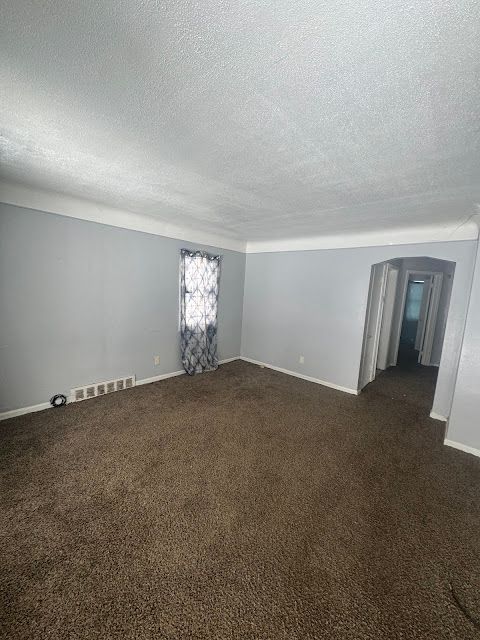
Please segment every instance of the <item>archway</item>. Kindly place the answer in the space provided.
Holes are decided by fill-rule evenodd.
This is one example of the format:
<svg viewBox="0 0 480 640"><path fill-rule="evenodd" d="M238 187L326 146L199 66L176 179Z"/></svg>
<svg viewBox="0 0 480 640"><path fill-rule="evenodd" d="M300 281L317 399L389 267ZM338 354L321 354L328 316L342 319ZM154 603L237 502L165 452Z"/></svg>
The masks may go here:
<svg viewBox="0 0 480 640"><path fill-rule="evenodd" d="M365 323L361 363L358 388L360 390L375 380L380 373L392 367L402 367L405 371L410 370L412 375L422 367L439 367L440 363L455 269L455 262L422 256L397 258L372 265ZM432 376L436 377L436 372L432 372Z"/></svg>

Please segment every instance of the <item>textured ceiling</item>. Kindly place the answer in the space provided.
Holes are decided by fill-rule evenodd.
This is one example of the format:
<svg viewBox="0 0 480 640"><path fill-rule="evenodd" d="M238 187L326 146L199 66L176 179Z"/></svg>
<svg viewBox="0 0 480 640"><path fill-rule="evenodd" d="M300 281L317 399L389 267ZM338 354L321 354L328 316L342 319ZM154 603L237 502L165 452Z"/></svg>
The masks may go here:
<svg viewBox="0 0 480 640"><path fill-rule="evenodd" d="M90 199L187 227L251 240L386 229L413 225L460 223L473 213L473 203L480 201L480 63L480 5L477 0L460 0L454 4L440 0L328 0L236 0L227 1L83 0L1 0L0 41L1 102L1 174L5 179Z"/></svg>

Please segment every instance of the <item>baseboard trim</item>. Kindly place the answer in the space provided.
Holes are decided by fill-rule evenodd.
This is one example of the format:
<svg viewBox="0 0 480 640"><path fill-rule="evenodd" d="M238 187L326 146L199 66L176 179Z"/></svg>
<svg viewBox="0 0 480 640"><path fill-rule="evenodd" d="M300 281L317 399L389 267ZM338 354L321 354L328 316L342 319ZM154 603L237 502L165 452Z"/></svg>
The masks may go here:
<svg viewBox="0 0 480 640"><path fill-rule="evenodd" d="M136 385L137 386L151 383L156 382L173 377L179 376L185 374L185 370L180 370L172 372L139 380L137 380ZM234 356L236 357L227 358L219 361L218 365L221 365L240 359L240 356Z"/></svg>
<svg viewBox="0 0 480 640"><path fill-rule="evenodd" d="M433 411L430 412L430 417L433 419L445 422L447 422L448 418L447 417L437 413Z"/></svg>
<svg viewBox="0 0 480 640"><path fill-rule="evenodd" d="M235 356L233 357L227 358L219 361L219 365L226 364L230 362L235 361L241 359L241 357L239 356Z"/></svg>
<svg viewBox="0 0 480 640"><path fill-rule="evenodd" d="M0 413L0 421L34 412L52 408L49 402L20 408ZM185 370L181 370L142 379L136 381L136 386L147 384L159 381L184 374L185 374ZM235 357L227 358L219 361L219 365L225 364L236 360L240 359L240 355ZM68 397L68 402L71 400Z"/></svg>
<svg viewBox="0 0 480 640"><path fill-rule="evenodd" d="M241 360L263 367L264 367L295 377L340 391L355 395L359 395L359 391L354 389L342 386L326 381L289 370L277 366L252 359L247 357L241 356Z"/></svg>
<svg viewBox="0 0 480 640"><path fill-rule="evenodd" d="M448 439L444 439L444 444L451 447L473 455L479 457L480 457L480 450Z"/></svg>
<svg viewBox="0 0 480 640"><path fill-rule="evenodd" d="M179 376L186 373L183 369L178 371L176 371L158 375L143 379L137 380L136 382L136 386L139 386L156 382L173 377Z"/></svg>
<svg viewBox="0 0 480 640"><path fill-rule="evenodd" d="M1 421L18 416L47 409L52 408L49 402L45 402L47 403L42 403L35 405L20 408L0 413L0 421Z"/></svg>

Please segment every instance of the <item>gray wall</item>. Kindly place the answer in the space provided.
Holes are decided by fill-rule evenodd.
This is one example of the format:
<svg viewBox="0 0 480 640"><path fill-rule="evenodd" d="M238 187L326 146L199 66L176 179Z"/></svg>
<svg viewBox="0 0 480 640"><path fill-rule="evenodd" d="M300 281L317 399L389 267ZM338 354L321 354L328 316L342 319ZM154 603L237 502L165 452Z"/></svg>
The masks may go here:
<svg viewBox="0 0 480 640"><path fill-rule="evenodd" d="M452 441L475 449L480 450L480 243L478 247L476 263L467 321L465 329L461 358L459 366L451 414L448 426L447 438Z"/></svg>
<svg viewBox="0 0 480 640"><path fill-rule="evenodd" d="M55 393L68 393L72 387L134 373L140 379L180 370L178 321L179 271L179 251L181 247L199 247L185 242L0 204L0 412L46 402ZM219 304L219 358L224 359L240 355L245 254L213 248L223 256ZM154 355L160 355L161 365L154 366Z"/></svg>
<svg viewBox="0 0 480 640"><path fill-rule="evenodd" d="M178 283L179 249L189 243L0 204L0 412L45 402L56 392L67 393L74 386L134 373L141 379L180 370L178 322ZM219 305L219 358L237 357L241 352L244 356L348 388L357 388L371 264L404 257L427 256L453 261L456 265L433 411L449 416L458 365L477 247L476 241L334 250L248 254L245 268L245 254L209 248L224 254ZM480 354L480 257L477 265L449 429L449 439L480 449L479 422ZM161 365L154 366L153 355L161 356ZM305 356L305 364L299 365L299 355Z"/></svg>
<svg viewBox="0 0 480 640"><path fill-rule="evenodd" d="M476 241L456 242L330 250L248 254L246 268L242 344L242 355L246 357L352 389L357 389L371 265L394 258L426 256L457 262L433 409L437 413L445 416L449 415L460 353L476 249ZM305 364L299 364L299 355L305 355Z"/></svg>

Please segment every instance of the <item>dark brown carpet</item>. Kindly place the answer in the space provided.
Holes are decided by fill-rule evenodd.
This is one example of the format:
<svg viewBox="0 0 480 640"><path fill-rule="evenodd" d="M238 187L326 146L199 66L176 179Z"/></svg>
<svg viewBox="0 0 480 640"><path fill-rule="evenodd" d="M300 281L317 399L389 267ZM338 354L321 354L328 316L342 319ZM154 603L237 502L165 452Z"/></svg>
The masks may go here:
<svg viewBox="0 0 480 640"><path fill-rule="evenodd" d="M184 376L92 400L9 420L0 425L2 489L1 556L1 632L3 638L54 639L313 639L480 639L480 460L442 445L444 425L428 417L434 383L430 369L392 370L383 374L358 398L241 362L232 362L216 372L192 378Z"/></svg>

